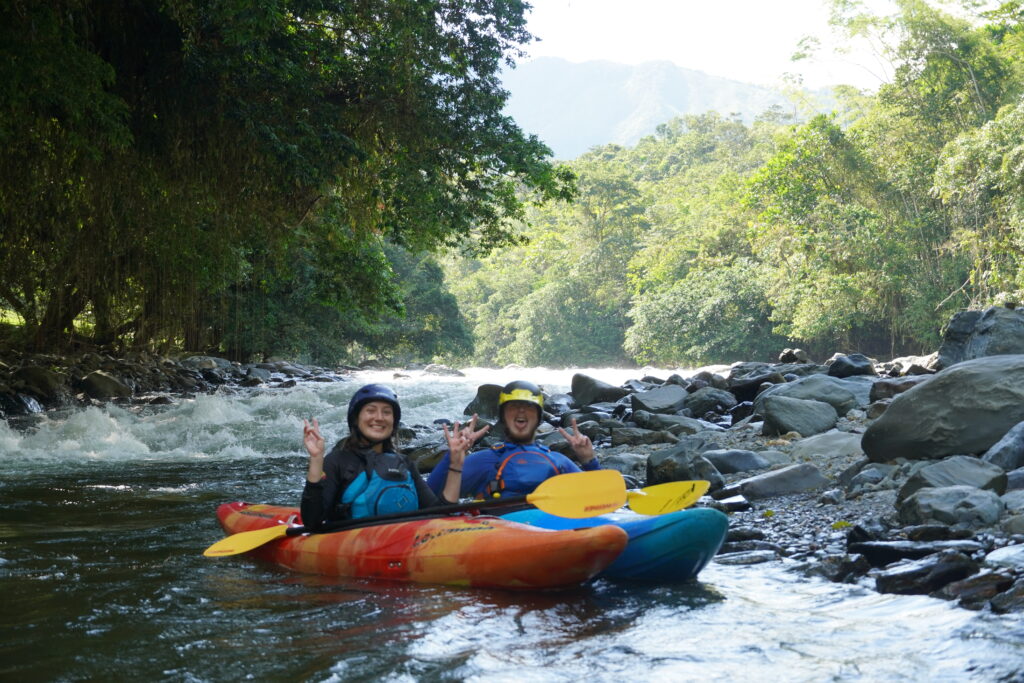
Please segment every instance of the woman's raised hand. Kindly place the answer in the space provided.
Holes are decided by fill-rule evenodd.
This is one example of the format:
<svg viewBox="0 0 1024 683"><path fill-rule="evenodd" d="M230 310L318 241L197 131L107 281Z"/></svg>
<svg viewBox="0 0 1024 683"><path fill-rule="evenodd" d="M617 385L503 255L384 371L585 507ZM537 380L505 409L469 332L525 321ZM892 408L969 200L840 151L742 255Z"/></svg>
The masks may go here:
<svg viewBox="0 0 1024 683"><path fill-rule="evenodd" d="M447 424L443 425L445 436L449 450L450 465L460 469L466 456L476 441L490 429L489 425L476 429L477 414L474 414L469 423L463 426L456 420L450 432Z"/></svg>

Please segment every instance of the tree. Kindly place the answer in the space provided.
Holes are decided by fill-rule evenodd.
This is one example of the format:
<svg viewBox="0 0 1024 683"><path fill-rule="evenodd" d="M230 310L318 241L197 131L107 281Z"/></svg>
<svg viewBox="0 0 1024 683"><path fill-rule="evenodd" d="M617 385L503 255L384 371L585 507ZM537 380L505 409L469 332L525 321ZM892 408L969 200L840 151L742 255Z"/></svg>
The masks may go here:
<svg viewBox="0 0 1024 683"><path fill-rule="evenodd" d="M297 230L317 248L352 254L364 238L380 235L416 250L469 241L484 249L510 241L509 224L523 216L524 201L544 201L570 193L569 176L546 161L550 151L501 112L507 94L499 86L499 67L530 39L523 15L527 5L517 0L376 0L344 3L302 0L260 4L177 0L56 0L47 4L15 0L0 8L0 144L0 211L5 249L0 277L0 298L23 317L36 347L60 345L91 320L93 342L176 343L195 336L195 309L217 294L240 288L256 293L264 285L246 280L260 267L253 256L289 252Z"/></svg>

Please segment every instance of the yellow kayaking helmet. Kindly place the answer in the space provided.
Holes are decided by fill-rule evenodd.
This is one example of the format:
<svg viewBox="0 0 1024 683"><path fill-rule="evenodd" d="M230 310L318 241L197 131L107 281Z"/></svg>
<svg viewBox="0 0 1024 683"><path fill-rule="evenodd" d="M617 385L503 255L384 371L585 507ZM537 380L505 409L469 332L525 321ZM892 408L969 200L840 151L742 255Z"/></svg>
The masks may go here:
<svg viewBox="0 0 1024 683"><path fill-rule="evenodd" d="M509 383L503 387L498 400L499 416L503 417L503 413L502 406L506 403L516 401L520 401L530 403L537 406L539 415L543 410L543 396L539 387L532 383L525 381L518 380Z"/></svg>

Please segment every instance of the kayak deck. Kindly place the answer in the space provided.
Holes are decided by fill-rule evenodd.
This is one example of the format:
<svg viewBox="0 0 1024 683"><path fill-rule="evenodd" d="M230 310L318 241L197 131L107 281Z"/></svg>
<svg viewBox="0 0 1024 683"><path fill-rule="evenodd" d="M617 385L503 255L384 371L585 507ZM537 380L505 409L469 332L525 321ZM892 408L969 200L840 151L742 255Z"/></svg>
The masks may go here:
<svg viewBox="0 0 1024 683"><path fill-rule="evenodd" d="M479 587L527 589L568 587L587 581L611 564L621 553L629 539L625 530L609 524L569 530L550 530L489 516L462 515L412 520L320 534L306 534L273 540L247 554L299 572L332 576ZM223 529L230 534L282 524L300 524L297 508L235 502L220 505L216 513Z"/></svg>
<svg viewBox="0 0 1024 683"><path fill-rule="evenodd" d="M516 512L505 516L506 519L551 529L567 529L612 524L620 527L629 534L629 543L621 555L610 565L600 573L598 577L624 581L673 582L694 579L716 554L724 541L728 530L728 519L725 514L710 508L693 508L656 516L640 515L627 510L585 519L569 519L548 514L535 509Z"/></svg>

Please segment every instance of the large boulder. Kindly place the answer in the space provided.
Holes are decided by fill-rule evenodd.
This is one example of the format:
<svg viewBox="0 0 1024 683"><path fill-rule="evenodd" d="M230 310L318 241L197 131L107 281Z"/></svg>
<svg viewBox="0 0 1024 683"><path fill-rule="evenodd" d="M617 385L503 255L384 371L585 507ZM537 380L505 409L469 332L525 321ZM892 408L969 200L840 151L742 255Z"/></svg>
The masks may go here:
<svg viewBox="0 0 1024 683"><path fill-rule="evenodd" d="M903 524L920 525L935 523L951 525L961 525L973 528L989 526L997 523L1004 509L1004 504L996 492L963 485L938 488L925 488L918 491L898 505L898 517Z"/></svg>
<svg viewBox="0 0 1024 683"><path fill-rule="evenodd" d="M630 398L633 412L644 411L657 414L674 414L682 408L689 394L683 387L675 384L667 384L660 387L632 394Z"/></svg>
<svg viewBox="0 0 1024 683"><path fill-rule="evenodd" d="M943 341L938 351L937 367L948 368L962 361L997 355L1015 355L1024 354L1024 310L1016 310L1003 307L991 307L981 311L974 310L957 313L950 321L945 332Z"/></svg>
<svg viewBox="0 0 1024 683"><path fill-rule="evenodd" d="M809 436L829 431L836 425L838 418L836 411L830 404L821 401L800 399L783 396L770 396L762 403L763 433L767 435L773 435L796 432L803 436Z"/></svg>
<svg viewBox="0 0 1024 683"><path fill-rule="evenodd" d="M578 407L582 407L601 402L615 402L627 395L628 390L611 385L583 374L578 373L573 375L571 382L571 394Z"/></svg>
<svg viewBox="0 0 1024 683"><path fill-rule="evenodd" d="M982 358L963 362L939 372L928 381L896 396L885 412L867 428L862 440L863 451L873 462L884 462L901 457L909 459L937 459L956 454L981 454L997 442L1015 425L1024 419L1024 355L1008 355Z"/></svg>
<svg viewBox="0 0 1024 683"><path fill-rule="evenodd" d="M1020 422L1008 431L1003 437L984 454L983 460L998 466L1008 472L1024 467L1024 422Z"/></svg>
<svg viewBox="0 0 1024 683"><path fill-rule="evenodd" d="M474 398L466 407L463 412L466 416L475 414L486 419L495 420L499 417L498 412L498 400L503 387L495 384L484 384L478 386L477 392Z"/></svg>
<svg viewBox="0 0 1024 683"><path fill-rule="evenodd" d="M1007 480L1006 474L1000 467L971 456L952 456L941 461L929 464L919 468L907 480L898 492L897 501L901 502L917 491L926 488L939 488L960 485L966 485L993 491L998 495L1005 493Z"/></svg>
<svg viewBox="0 0 1024 683"><path fill-rule="evenodd" d="M867 383L853 379L842 379L820 374L815 374L780 385L771 386L758 395L754 402L755 411L760 415L763 402L770 397L783 396L790 398L819 401L830 404L839 416L844 416L852 409L867 405L870 391L870 379Z"/></svg>
<svg viewBox="0 0 1024 683"><path fill-rule="evenodd" d="M119 379L108 373L101 370L96 370L85 376L81 381L82 389L93 399L105 399L123 397L130 397L133 393L131 388L126 385Z"/></svg>

